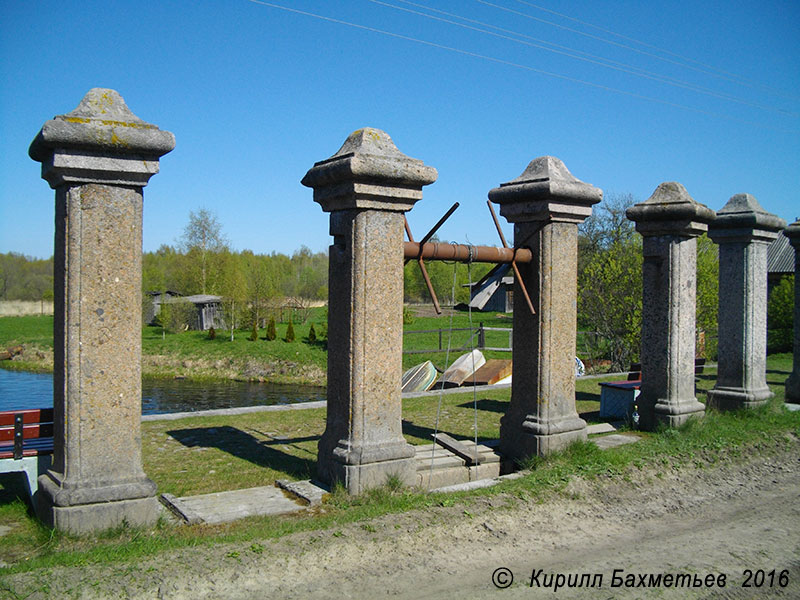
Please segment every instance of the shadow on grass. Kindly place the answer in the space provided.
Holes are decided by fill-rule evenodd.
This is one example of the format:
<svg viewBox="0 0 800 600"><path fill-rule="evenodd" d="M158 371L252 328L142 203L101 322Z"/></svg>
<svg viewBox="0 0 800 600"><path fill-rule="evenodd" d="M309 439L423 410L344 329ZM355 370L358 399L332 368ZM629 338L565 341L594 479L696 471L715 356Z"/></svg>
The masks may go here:
<svg viewBox="0 0 800 600"><path fill-rule="evenodd" d="M293 438L273 437L261 432L266 437L272 437L268 440L262 440L242 430L228 426L173 430L166 433L187 447L200 447L215 448L263 467L267 467L297 478L302 478L316 471L316 453L298 446L296 448L309 455L309 458L302 458L271 447L278 445L292 445L319 439L319 436Z"/></svg>
<svg viewBox="0 0 800 600"><path fill-rule="evenodd" d="M426 443L432 443L435 430L432 428L418 425L411 421L402 419L402 430L404 435L413 436L422 440ZM440 429L438 433L447 433L457 440L474 441L474 438L470 438L466 436L448 432ZM494 438L478 435L478 444L493 440Z"/></svg>
<svg viewBox="0 0 800 600"><path fill-rule="evenodd" d="M21 472L0 473L0 506L4 506L13 504L19 501L26 506L28 515L34 518L35 514L27 490L27 486L25 482L25 474Z"/></svg>
<svg viewBox="0 0 800 600"><path fill-rule="evenodd" d="M772 374L789 376L791 374L791 370L766 369L766 373L768 374Z"/></svg>
<svg viewBox="0 0 800 600"><path fill-rule="evenodd" d="M509 406L509 401L489 399L481 399L474 403L470 401L457 405L458 407L472 409L477 403L477 409L480 410L505 414Z"/></svg>

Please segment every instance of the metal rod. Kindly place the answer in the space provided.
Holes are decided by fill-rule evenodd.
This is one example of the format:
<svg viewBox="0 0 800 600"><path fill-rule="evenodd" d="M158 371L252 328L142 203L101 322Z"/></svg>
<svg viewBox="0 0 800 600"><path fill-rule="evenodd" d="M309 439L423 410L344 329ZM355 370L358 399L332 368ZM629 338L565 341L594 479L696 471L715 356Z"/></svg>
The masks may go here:
<svg viewBox="0 0 800 600"><path fill-rule="evenodd" d="M520 286L527 304L532 315L536 314L535 310L527 290L516 263L517 263L516 257L510 262L514 271L516 279ZM494 210L490 201L486 201L488 206L501 240L503 244L504 248L509 248ZM515 249L514 254L518 251Z"/></svg>
<svg viewBox="0 0 800 600"><path fill-rule="evenodd" d="M516 257L513 249L490 246L470 246L466 245L430 242L423 245L415 242L404 242L404 257L408 259L445 260L460 262L509 263L515 261L523 264L532 262L532 254L530 250L520 249L516 251Z"/></svg>
<svg viewBox="0 0 800 600"><path fill-rule="evenodd" d="M420 240L419 244L424 244L429 241L432 236L436 233L441 226L453 213L460 205L459 202L455 202L451 207L445 214L424 237ZM414 241L410 237L409 238L410 241Z"/></svg>
<svg viewBox="0 0 800 600"><path fill-rule="evenodd" d="M436 295L422 258L421 255L416 258L431 298L436 314L438 315L442 314L442 312ZM413 237L407 219L404 214L404 222L406 233L412 243L413 243Z"/></svg>

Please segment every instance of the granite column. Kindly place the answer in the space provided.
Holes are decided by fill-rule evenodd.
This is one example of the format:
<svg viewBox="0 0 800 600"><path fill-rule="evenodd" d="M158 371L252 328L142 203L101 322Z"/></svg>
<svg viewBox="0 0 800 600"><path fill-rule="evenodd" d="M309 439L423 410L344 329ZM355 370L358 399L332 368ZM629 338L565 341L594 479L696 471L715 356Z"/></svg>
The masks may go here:
<svg viewBox="0 0 800 600"><path fill-rule="evenodd" d="M330 216L330 232L334 239L329 251L328 352L327 412L326 429L318 444L318 476L326 483L342 482L351 494L384 484L390 475L407 484L413 483L416 475L415 452L402 435L400 382L402 371L403 319L403 214L422 198L422 187L435 181L436 170L401 153L386 132L366 127L351 134L337 153L330 158L315 164L302 180L302 184L314 189L314 198Z"/></svg>
<svg viewBox="0 0 800 600"><path fill-rule="evenodd" d="M158 170L158 158L174 148L174 136L136 117L115 90L97 88L90 90L75 110L46 122L28 151L33 159L42 163L42 176L56 191L55 243L54 410L54 452L52 468L39 478L38 511L45 522L57 528L80 534L125 524L152 525L160 513L155 484L145 476L141 461L141 279L143 187Z"/></svg>
<svg viewBox="0 0 800 600"><path fill-rule="evenodd" d="M515 460L535 455L540 456L562 449L574 441L587 439L586 424L577 414L575 400L575 376L577 273L577 225L591 215L592 206L602 200L602 190L575 178L558 158L546 156L533 160L519 177L488 192L490 200L500 205L500 212L514 227L515 248L530 248L533 255L532 262L518 267L537 314L531 313L520 287L520 281L515 281L513 323L513 376L511 402L500 424L500 451L506 459Z"/></svg>
<svg viewBox="0 0 800 600"><path fill-rule="evenodd" d="M773 395L766 383L766 357L767 253L768 245L776 239L778 231L786 225L785 221L765 211L754 197L748 194L739 194L732 197L709 226L709 235L719 246L718 378L715 386L708 394L708 405L724 410L755 407L764 404Z"/></svg>
<svg viewBox="0 0 800 600"><path fill-rule="evenodd" d="M693 200L681 184L669 181L660 185L649 199L628 209L627 217L636 222L636 229L643 237L643 288L641 352L642 384L639 399L640 427L652 431L660 422L672 427L681 424L693 416L703 416L705 406L696 399L694 375L696 323L696 238L706 231L709 223L715 216L714 211Z"/></svg>
<svg viewBox="0 0 800 600"><path fill-rule="evenodd" d="M792 403L800 403L800 219L784 230L784 234L789 240L795 251L794 306L793 357L793 370L785 383L785 401Z"/></svg>

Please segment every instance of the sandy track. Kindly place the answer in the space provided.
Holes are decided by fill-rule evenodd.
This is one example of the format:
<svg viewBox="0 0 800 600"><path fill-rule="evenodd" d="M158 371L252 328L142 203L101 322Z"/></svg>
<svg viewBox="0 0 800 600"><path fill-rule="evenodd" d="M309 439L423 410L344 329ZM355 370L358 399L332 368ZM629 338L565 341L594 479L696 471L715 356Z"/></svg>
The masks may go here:
<svg viewBox="0 0 800 600"><path fill-rule="evenodd" d="M468 506L458 505L390 516L329 531L292 535L281 540L184 549L132 565L63 568L8 577L7 582L20 597L39 598L173 598L177 599L226 598L502 598L800 598L800 445L795 438L791 449L741 462L660 474L655 468L633 473L627 481L619 478L591 483L573 481L562 496L538 505L506 494L483 498ZM614 569L623 569L623 576L668 573L726 576L726 585L685 589L611 587ZM541 570L538 580L542 587L556 575L603 574L603 588L529 587L533 570ZM775 571L773 587L743 588L745 569ZM492 573L500 567L508 568L516 581L507 589L499 590L492 583ZM789 587L779 587L778 576L785 569Z"/></svg>

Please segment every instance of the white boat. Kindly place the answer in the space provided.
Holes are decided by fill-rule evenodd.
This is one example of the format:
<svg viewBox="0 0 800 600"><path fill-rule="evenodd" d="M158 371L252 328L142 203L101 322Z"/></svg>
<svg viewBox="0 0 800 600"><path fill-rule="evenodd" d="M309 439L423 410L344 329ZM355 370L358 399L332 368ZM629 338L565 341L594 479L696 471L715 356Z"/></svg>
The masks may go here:
<svg viewBox="0 0 800 600"><path fill-rule="evenodd" d="M456 387L462 385L478 369L485 364L486 360L480 350L476 349L459 357L447 368L441 378L437 383L437 387Z"/></svg>

